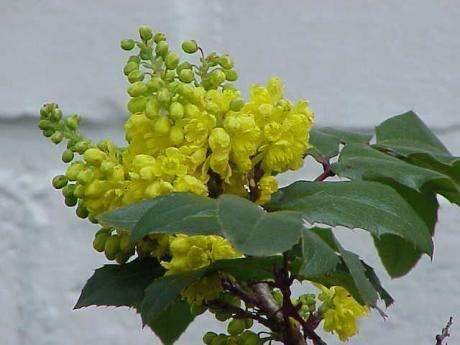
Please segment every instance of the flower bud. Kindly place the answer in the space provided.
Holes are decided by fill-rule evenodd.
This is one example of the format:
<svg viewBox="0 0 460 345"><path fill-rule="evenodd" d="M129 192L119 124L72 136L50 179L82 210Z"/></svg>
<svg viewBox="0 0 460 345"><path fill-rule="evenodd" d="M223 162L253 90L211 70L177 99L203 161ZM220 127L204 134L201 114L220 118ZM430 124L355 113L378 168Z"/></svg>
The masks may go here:
<svg viewBox="0 0 460 345"><path fill-rule="evenodd" d="M222 89L225 91L228 90L233 91L237 91L237 89L234 85L230 83L227 83L222 85Z"/></svg>
<svg viewBox="0 0 460 345"><path fill-rule="evenodd" d="M133 241L131 240L130 235L129 233L125 233L120 236L120 250L124 253L128 253L134 250L135 245Z"/></svg>
<svg viewBox="0 0 460 345"><path fill-rule="evenodd" d="M76 180L78 175L83 169L83 164L80 162L75 162L77 163L73 163L67 168L66 172L66 176L69 180L74 181Z"/></svg>
<svg viewBox="0 0 460 345"><path fill-rule="evenodd" d="M139 28L139 34L141 38L143 41L147 41L151 39L153 36L153 34L151 28L148 26L144 25Z"/></svg>
<svg viewBox="0 0 460 345"><path fill-rule="evenodd" d="M105 243L105 245L104 249L105 255L108 260L114 260L117 255L120 249L120 240L119 236L115 235L111 235L113 236L108 237Z"/></svg>
<svg viewBox="0 0 460 345"><path fill-rule="evenodd" d="M128 81L131 83L138 82L136 81L141 81L143 80L145 76L144 73L139 70L136 69L136 70L131 71L128 76Z"/></svg>
<svg viewBox="0 0 460 345"><path fill-rule="evenodd" d="M83 219L87 218L89 214L88 210L85 206L81 205L79 205L76 210L76 214L78 217Z"/></svg>
<svg viewBox="0 0 460 345"><path fill-rule="evenodd" d="M40 112L41 117L45 117L44 118L48 117L53 109L53 108L52 104L46 104L41 107Z"/></svg>
<svg viewBox="0 0 460 345"><path fill-rule="evenodd" d="M47 130L52 128L53 126L53 124L48 120L40 120L38 123L38 127L42 130Z"/></svg>
<svg viewBox="0 0 460 345"><path fill-rule="evenodd" d="M245 329L245 320L241 319L234 319L230 321L228 325L227 330L229 334L234 336L242 333Z"/></svg>
<svg viewBox="0 0 460 345"><path fill-rule="evenodd" d="M232 82L237 80L238 79L238 75L236 71L231 69L227 70L224 70L225 77L227 81L231 81Z"/></svg>
<svg viewBox="0 0 460 345"><path fill-rule="evenodd" d="M168 133L170 129L170 123L167 117L162 116L156 120L154 127L155 132L156 132L161 135L164 135Z"/></svg>
<svg viewBox="0 0 460 345"><path fill-rule="evenodd" d="M172 102L169 109L169 113L170 117L177 121L178 120L184 117L184 108L182 104L178 102Z"/></svg>
<svg viewBox="0 0 460 345"><path fill-rule="evenodd" d="M56 122L60 120L61 119L63 115L62 110L55 108L50 114L50 118L51 120Z"/></svg>
<svg viewBox="0 0 460 345"><path fill-rule="evenodd" d="M131 39L125 39L121 41L120 45L123 50L129 51L133 49L135 45L135 41Z"/></svg>
<svg viewBox="0 0 460 345"><path fill-rule="evenodd" d="M185 83L189 83L194 80L194 74L192 70L188 69L184 69L179 72L179 80Z"/></svg>
<svg viewBox="0 0 460 345"><path fill-rule="evenodd" d="M166 70L165 72L164 79L169 82L171 83L175 81L174 80L176 76L176 72L173 70Z"/></svg>
<svg viewBox="0 0 460 345"><path fill-rule="evenodd" d="M171 53L168 53L165 59L165 64L166 68L171 70L176 68L178 65L180 60L179 55L173 52L169 52Z"/></svg>
<svg viewBox="0 0 460 345"><path fill-rule="evenodd" d="M68 127L73 130L77 128L80 121L80 117L76 114L73 115L66 119L66 123L67 127Z"/></svg>
<svg viewBox="0 0 460 345"><path fill-rule="evenodd" d="M81 184L85 185L91 182L94 178L94 172L90 169L84 169L78 173L77 177L77 181Z"/></svg>
<svg viewBox="0 0 460 345"><path fill-rule="evenodd" d="M62 193L64 197L67 197L74 196L74 193L76 186L75 184L68 184L63 188L62 189Z"/></svg>
<svg viewBox="0 0 460 345"><path fill-rule="evenodd" d="M164 82L161 78L157 77L154 77L147 82L147 87L149 91L151 91L155 92L162 88L163 87L165 83Z"/></svg>
<svg viewBox="0 0 460 345"><path fill-rule="evenodd" d="M148 99L144 96L133 97L128 103L127 106L128 111L133 114L140 112L142 112L145 110Z"/></svg>
<svg viewBox="0 0 460 345"><path fill-rule="evenodd" d="M166 37L164 33L158 32L154 35L154 42L158 44L159 42L167 40L166 39Z"/></svg>
<svg viewBox="0 0 460 345"><path fill-rule="evenodd" d="M191 86L189 85L182 84L178 86L177 91L181 96L187 99L187 98L191 98L193 95L193 90Z"/></svg>
<svg viewBox="0 0 460 345"><path fill-rule="evenodd" d="M102 162L103 161L107 159L107 154L99 149L97 148L90 148L84 152L83 159L84 157L85 161L96 166L99 166Z"/></svg>
<svg viewBox="0 0 460 345"><path fill-rule="evenodd" d="M190 308L190 310L191 314L197 316L203 314L207 309L206 307L201 304L195 303L193 303Z"/></svg>
<svg viewBox="0 0 460 345"><path fill-rule="evenodd" d="M159 104L158 99L150 97L146 104L145 113L145 114L149 119L153 119L159 115Z"/></svg>
<svg viewBox="0 0 460 345"><path fill-rule="evenodd" d="M75 197L71 196L72 197L66 197L65 200L65 205L69 207L72 207L76 205L78 201L79 200Z"/></svg>
<svg viewBox="0 0 460 345"><path fill-rule="evenodd" d="M128 93L131 97L135 97L140 96L146 92L147 92L147 88L146 84L140 81L136 82L135 82L129 86L127 91Z"/></svg>
<svg viewBox="0 0 460 345"><path fill-rule="evenodd" d="M93 247L96 251L101 252L103 252L105 248L106 242L110 235L106 232L102 232L98 231L95 235L93 242Z"/></svg>
<svg viewBox="0 0 460 345"><path fill-rule="evenodd" d="M159 41L155 49L156 54L160 56L164 57L168 54L169 48L169 46L167 42L165 41Z"/></svg>
<svg viewBox="0 0 460 345"><path fill-rule="evenodd" d="M229 319L230 317L231 319L231 315L230 313L222 312L218 312L215 314L215 318L219 321L221 321L223 322Z"/></svg>
<svg viewBox="0 0 460 345"><path fill-rule="evenodd" d="M184 134L183 130L179 127L177 126L173 126L175 127L172 127L170 132L169 135L171 141L173 145L178 145L182 143L184 139Z"/></svg>
<svg viewBox="0 0 460 345"><path fill-rule="evenodd" d="M140 50L140 54L139 55L142 60L151 60L153 56L152 53L152 49L150 48L145 48Z"/></svg>
<svg viewBox="0 0 460 345"><path fill-rule="evenodd" d="M236 112L242 109L244 105L244 100L240 98L236 98L238 99L233 99L230 103L230 108L231 110Z"/></svg>
<svg viewBox="0 0 460 345"><path fill-rule="evenodd" d="M181 70L186 69L192 69L192 66L189 62L185 61L181 63L177 66L176 71L178 74Z"/></svg>
<svg viewBox="0 0 460 345"><path fill-rule="evenodd" d="M158 97L158 100L161 105L165 105L169 104L171 97L170 91L166 88L161 88L163 89L159 90L157 97Z"/></svg>
<svg viewBox="0 0 460 345"><path fill-rule="evenodd" d="M68 178L64 175L58 175L53 178L52 183L53 187L57 189L61 189L66 186L68 182Z"/></svg>
<svg viewBox="0 0 460 345"><path fill-rule="evenodd" d="M64 163L68 163L72 161L74 157L74 154L72 150L67 149L67 150L64 151L61 158Z"/></svg>
<svg viewBox="0 0 460 345"><path fill-rule="evenodd" d="M131 61L125 65L123 69L123 73L127 76L132 72L139 69L139 64L137 62Z"/></svg>
<svg viewBox="0 0 460 345"><path fill-rule="evenodd" d="M58 144L61 142L62 142L63 138L64 138L62 133L57 131L58 132L53 133L53 134L50 138L53 143Z"/></svg>
<svg viewBox="0 0 460 345"><path fill-rule="evenodd" d="M242 345L261 345L262 343L258 335L251 331L247 330L242 333L240 337Z"/></svg>
<svg viewBox="0 0 460 345"><path fill-rule="evenodd" d="M223 68L227 70L231 69L232 68L234 64L233 61L230 56L226 55L220 57L218 61L219 65Z"/></svg>
<svg viewBox="0 0 460 345"><path fill-rule="evenodd" d="M193 54L194 53L198 50L198 46L195 40L188 40L183 42L182 43L182 47L183 51L189 54Z"/></svg>
<svg viewBox="0 0 460 345"><path fill-rule="evenodd" d="M226 77L225 73L218 69L216 69L210 73L209 78L213 86L217 87L218 86L226 80Z"/></svg>
<svg viewBox="0 0 460 345"><path fill-rule="evenodd" d="M213 332L207 332L203 337L203 342L207 345L211 345L213 340L213 339L217 337L217 334Z"/></svg>
<svg viewBox="0 0 460 345"><path fill-rule="evenodd" d="M75 151L79 153L80 154L82 154L89 148L90 144L87 140L84 140L77 142L75 146Z"/></svg>

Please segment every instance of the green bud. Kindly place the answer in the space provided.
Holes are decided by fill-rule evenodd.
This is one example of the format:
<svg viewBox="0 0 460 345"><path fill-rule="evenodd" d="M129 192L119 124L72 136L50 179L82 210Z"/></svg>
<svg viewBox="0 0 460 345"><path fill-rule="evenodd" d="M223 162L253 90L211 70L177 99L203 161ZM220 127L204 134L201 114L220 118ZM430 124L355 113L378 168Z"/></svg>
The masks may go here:
<svg viewBox="0 0 460 345"><path fill-rule="evenodd" d="M218 320L223 322L229 319L230 317L231 319L231 314L229 313L222 312L218 312L215 314L215 318Z"/></svg>
<svg viewBox="0 0 460 345"><path fill-rule="evenodd" d="M128 62L134 62L138 64L140 64L141 60L139 57L140 56L135 55L131 55L128 59Z"/></svg>
<svg viewBox="0 0 460 345"><path fill-rule="evenodd" d="M134 242L132 241L129 233L125 233L121 235L120 236L120 249L123 253L127 253L131 252L134 248Z"/></svg>
<svg viewBox="0 0 460 345"><path fill-rule="evenodd" d="M159 41L155 49L156 54L160 56L164 57L168 54L169 46L167 42L165 41Z"/></svg>
<svg viewBox="0 0 460 345"><path fill-rule="evenodd" d="M54 134L55 130L52 128L48 129L47 129L42 132L45 137L50 137Z"/></svg>
<svg viewBox="0 0 460 345"><path fill-rule="evenodd" d="M132 50L135 46L135 41L131 39L125 39L121 41L120 45L122 49L128 51Z"/></svg>
<svg viewBox="0 0 460 345"><path fill-rule="evenodd" d="M180 81L187 83L189 83L194 80L194 74L192 70L188 69L184 69L179 72L179 77Z"/></svg>
<svg viewBox="0 0 460 345"><path fill-rule="evenodd" d="M84 219L88 217L89 213L86 207L82 205L79 205L76 210L76 215L80 218Z"/></svg>
<svg viewBox="0 0 460 345"><path fill-rule="evenodd" d="M139 64L137 62L131 61L125 65L123 69L123 73L127 76L132 72L139 69Z"/></svg>
<svg viewBox="0 0 460 345"><path fill-rule="evenodd" d="M86 168L79 172L77 176L77 180L80 184L85 185L93 181L94 177L94 173L92 169Z"/></svg>
<svg viewBox="0 0 460 345"><path fill-rule="evenodd" d="M167 40L166 39L166 37L164 33L158 32L154 35L154 42L158 44L159 42Z"/></svg>
<svg viewBox="0 0 460 345"><path fill-rule="evenodd" d="M165 135L165 134L169 133L170 129L170 121L167 117L163 116L162 116L156 120L155 123L154 128L155 132L156 132L161 135Z"/></svg>
<svg viewBox="0 0 460 345"><path fill-rule="evenodd" d="M147 92L147 88L146 84L140 81L134 83L129 86L127 91L128 93L131 97L135 97L140 96L146 92Z"/></svg>
<svg viewBox="0 0 460 345"><path fill-rule="evenodd" d="M177 73L173 70L167 70L165 73L165 77L164 77L166 81L171 82L173 82L175 78L176 74Z"/></svg>
<svg viewBox="0 0 460 345"><path fill-rule="evenodd" d="M69 207L72 207L76 205L78 201L79 200L75 197L66 197L65 200L65 205Z"/></svg>
<svg viewBox="0 0 460 345"><path fill-rule="evenodd" d="M186 69L192 69L192 66L189 62L185 61L181 63L177 66L176 70L178 74L181 70Z"/></svg>
<svg viewBox="0 0 460 345"><path fill-rule="evenodd" d="M211 344L213 339L217 337L217 334L213 332L207 332L203 337L203 341L206 345L210 345Z"/></svg>
<svg viewBox="0 0 460 345"><path fill-rule="evenodd" d="M178 102L172 102L169 109L169 113L170 117L174 119L174 120L178 120L184 117L184 108L182 104Z"/></svg>
<svg viewBox="0 0 460 345"><path fill-rule="evenodd" d="M238 99L233 99L230 103L230 108L231 110L236 112L242 109L244 105L244 100L240 98L236 98Z"/></svg>
<svg viewBox="0 0 460 345"><path fill-rule="evenodd" d="M225 91L226 90L236 91L237 89L234 85L230 83L227 83L222 85L222 89Z"/></svg>
<svg viewBox="0 0 460 345"><path fill-rule="evenodd" d="M120 249L120 239L118 235L113 235L109 237L108 237L106 241L104 250L106 258L109 260L114 260L118 253Z"/></svg>
<svg viewBox="0 0 460 345"><path fill-rule="evenodd" d="M216 87L218 86L226 80L226 76L224 72L218 69L216 69L211 72L209 76L211 83Z"/></svg>
<svg viewBox="0 0 460 345"><path fill-rule="evenodd" d="M152 49L150 48L140 49L140 58L143 60L151 60L152 56Z"/></svg>
<svg viewBox="0 0 460 345"><path fill-rule="evenodd" d="M69 149L63 152L62 157L61 157L63 162L68 163L72 161L74 157L74 154L71 149L70 151Z"/></svg>
<svg viewBox="0 0 460 345"><path fill-rule="evenodd" d="M154 77L147 82L147 87L149 91L157 92L155 91L157 91L164 86L164 82L161 78L157 77Z"/></svg>
<svg viewBox="0 0 460 345"><path fill-rule="evenodd" d="M182 97L187 98L191 98L193 95L193 90L191 86L189 85L181 84L183 85L179 85L177 91Z"/></svg>
<svg viewBox="0 0 460 345"><path fill-rule="evenodd" d="M66 124L70 129L74 130L77 128L80 121L80 117L76 114L73 115L66 119Z"/></svg>
<svg viewBox="0 0 460 345"><path fill-rule="evenodd" d="M239 319L234 319L230 321L227 327L227 330L230 335L237 335L242 333L245 329L245 320Z"/></svg>
<svg viewBox="0 0 460 345"><path fill-rule="evenodd" d="M230 56L226 55L224 55L219 58L218 62L221 67L227 70L231 69L232 68L234 64L233 61Z"/></svg>
<svg viewBox="0 0 460 345"><path fill-rule="evenodd" d="M129 73L128 77L128 81L131 83L138 82L136 81L141 81L143 80L145 76L144 73L139 70L133 70L133 71Z"/></svg>
<svg viewBox="0 0 460 345"><path fill-rule="evenodd" d="M219 334L218 336L212 339L211 344L212 345L227 345L227 342L228 336L227 336L224 334Z"/></svg>
<svg viewBox="0 0 460 345"><path fill-rule="evenodd" d="M165 60L165 64L166 68L171 70L176 68L178 65L180 61L180 59L179 55L173 52L171 52L167 54Z"/></svg>
<svg viewBox="0 0 460 345"><path fill-rule="evenodd" d="M227 69L229 70L224 70L225 77L227 81L231 81L232 82L237 80L238 79L238 75L236 71L231 69Z"/></svg>
<svg viewBox="0 0 460 345"><path fill-rule="evenodd" d="M126 253L120 252L116 255L115 259L117 263L121 265L127 262L131 255L130 255Z"/></svg>
<svg viewBox="0 0 460 345"><path fill-rule="evenodd" d="M182 47L183 51L189 54L193 54L194 53L198 50L198 46L195 40L188 40L183 42L182 43Z"/></svg>
<svg viewBox="0 0 460 345"><path fill-rule="evenodd" d="M158 95L157 95L159 103L162 105L168 105L171 99L170 91L166 88L162 88L162 89L158 91Z"/></svg>
<svg viewBox="0 0 460 345"><path fill-rule="evenodd" d="M38 123L38 127L42 130L47 130L52 128L53 126L53 124L48 120L40 120Z"/></svg>
<svg viewBox="0 0 460 345"><path fill-rule="evenodd" d="M63 138L64 138L62 133L58 131L54 133L53 134L50 138L53 143L58 144L61 142L62 142Z"/></svg>
<svg viewBox="0 0 460 345"><path fill-rule="evenodd" d="M42 106L40 110L40 115L45 118L48 117L53 109L52 104L46 104Z"/></svg>
<svg viewBox="0 0 460 345"><path fill-rule="evenodd" d="M147 102L147 97L143 96L137 96L139 97L135 97L130 100L127 105L127 108L129 112L134 114L135 113L142 112L145 110Z"/></svg>
<svg viewBox="0 0 460 345"><path fill-rule="evenodd" d="M80 154L84 154L85 151L89 148L90 144L87 140L83 140L79 142L75 145L75 151L79 153Z"/></svg>
<svg viewBox="0 0 460 345"><path fill-rule="evenodd" d="M242 345L261 345L262 343L258 335L251 331L247 330L242 333L240 337Z"/></svg>
<svg viewBox="0 0 460 345"><path fill-rule="evenodd" d="M62 189L62 193L64 197L69 197L74 196L74 193L76 186L75 184L68 184L63 188Z"/></svg>
<svg viewBox="0 0 460 345"><path fill-rule="evenodd" d="M207 309L206 307L201 304L195 303L193 303L190 308L191 314L197 316L203 314Z"/></svg>
<svg viewBox="0 0 460 345"><path fill-rule="evenodd" d="M68 178L64 175L58 175L53 178L52 183L53 187L57 189L61 189L66 186L68 182Z"/></svg>
<svg viewBox="0 0 460 345"><path fill-rule="evenodd" d="M151 39L153 36L153 34L151 28L148 26L144 25L139 28L139 34L141 38L143 41L147 41Z"/></svg>
<svg viewBox="0 0 460 345"><path fill-rule="evenodd" d="M149 119L153 119L157 116L159 115L159 103L157 99L155 98L149 98L149 99L146 104L145 113L145 114Z"/></svg>
<svg viewBox="0 0 460 345"><path fill-rule="evenodd" d="M63 115L62 110L55 108L50 114L50 118L51 120L56 122L60 120L61 119Z"/></svg>
<svg viewBox="0 0 460 345"><path fill-rule="evenodd" d="M105 249L106 242L110 235L107 233L101 233L98 231L95 236L93 242L93 247L96 251L101 252L103 252Z"/></svg>

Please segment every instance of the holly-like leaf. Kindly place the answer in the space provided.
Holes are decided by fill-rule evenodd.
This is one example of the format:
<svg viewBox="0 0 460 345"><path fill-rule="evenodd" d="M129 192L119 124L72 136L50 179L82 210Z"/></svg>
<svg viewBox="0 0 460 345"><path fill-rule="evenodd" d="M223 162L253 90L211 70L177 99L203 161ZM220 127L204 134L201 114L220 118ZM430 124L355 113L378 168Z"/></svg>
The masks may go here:
<svg viewBox="0 0 460 345"><path fill-rule="evenodd" d="M302 236L300 242L300 249L301 263L299 269L299 273L306 276L319 276L327 273L335 269L340 260L339 258L332 248L324 240L318 233L325 233L325 236L331 236L332 233L330 229L322 228L314 228L312 229L303 229Z"/></svg>
<svg viewBox="0 0 460 345"><path fill-rule="evenodd" d="M188 274L167 276L154 280L146 289L144 298L140 310L141 316L144 324L155 324L155 321L162 315L180 298L180 294L182 290L202 276L204 272L202 269Z"/></svg>
<svg viewBox="0 0 460 345"><path fill-rule="evenodd" d="M229 274L240 282L255 280L259 281L262 280L273 279L273 274L275 267L281 267L283 263L282 256L271 256L267 257L247 257L234 259L218 260L206 268L206 275L217 271Z"/></svg>
<svg viewBox="0 0 460 345"><path fill-rule="evenodd" d="M273 196L267 207L274 210L290 210L301 212L304 218L310 223L320 223L335 226L341 225L350 228L359 228L367 230L377 237L387 234L396 235L409 242L420 251L432 255L433 247L430 232L427 226L406 200L394 189L381 183L364 181L330 182L312 182L300 181L283 188Z"/></svg>
<svg viewBox="0 0 460 345"><path fill-rule="evenodd" d="M317 159L321 157L331 158L338 155L340 144L355 143L368 143L373 136L369 134L359 133L326 127L324 128L312 128L309 141L312 147L308 152Z"/></svg>
<svg viewBox="0 0 460 345"><path fill-rule="evenodd" d="M163 275L165 271L159 264L157 260L149 258L137 259L129 263L122 265L106 265L96 270L92 277L88 281L84 287L77 303L74 308L76 309L91 306L121 306L134 307L140 304L144 296L144 290L153 280Z"/></svg>
<svg viewBox="0 0 460 345"><path fill-rule="evenodd" d="M168 195L144 201L103 214L100 218L101 223L117 227L121 227L132 230L132 237L137 240L148 234L155 233L165 233L170 234L181 233L191 235L219 235L225 237L237 250L249 255L260 256L268 256L280 253L289 249L298 242L301 232L304 226L300 213L285 211L268 213L258 205L238 196L230 195L222 195L217 199L213 199L188 193L173 193Z"/></svg>
<svg viewBox="0 0 460 345"><path fill-rule="evenodd" d="M147 324L161 340L164 345L172 345L187 328L189 324L196 318L191 313L190 306L185 300L178 299L173 302L162 312L155 318L149 321Z"/></svg>
<svg viewBox="0 0 460 345"><path fill-rule="evenodd" d="M332 169L337 175L353 179L377 180L383 178L389 178L395 180L401 184L419 191L432 191L440 193L445 192L451 192L455 193L459 191L455 183L450 177L439 172L417 166L396 158L374 149L366 145L354 144L348 144L341 152L338 162L332 166Z"/></svg>

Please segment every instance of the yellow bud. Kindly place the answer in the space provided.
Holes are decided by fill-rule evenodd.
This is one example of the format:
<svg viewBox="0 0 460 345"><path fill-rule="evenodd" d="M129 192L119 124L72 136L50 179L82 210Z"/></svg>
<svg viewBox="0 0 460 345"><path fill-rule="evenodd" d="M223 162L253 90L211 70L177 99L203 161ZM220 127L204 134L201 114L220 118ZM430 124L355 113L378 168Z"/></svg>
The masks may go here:
<svg viewBox="0 0 460 345"><path fill-rule="evenodd" d="M173 145L178 145L182 143L184 139L184 134L183 129L177 126L173 126L169 134L170 139Z"/></svg>
<svg viewBox="0 0 460 345"><path fill-rule="evenodd" d="M168 118L163 116L156 120L154 127L155 131L160 135L164 135L168 133L170 129L170 123Z"/></svg>
<svg viewBox="0 0 460 345"><path fill-rule="evenodd" d="M86 150L83 156L85 160L86 161L91 164L98 166L106 159L107 159L107 154L99 149L95 148L91 148L87 150Z"/></svg>

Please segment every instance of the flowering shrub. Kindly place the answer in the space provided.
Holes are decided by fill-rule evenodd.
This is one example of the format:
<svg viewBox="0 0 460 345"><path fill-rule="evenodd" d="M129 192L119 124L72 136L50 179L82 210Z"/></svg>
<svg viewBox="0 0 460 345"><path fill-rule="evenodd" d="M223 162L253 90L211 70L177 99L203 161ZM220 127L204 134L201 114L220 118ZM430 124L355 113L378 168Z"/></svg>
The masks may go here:
<svg viewBox="0 0 460 345"><path fill-rule="evenodd" d="M182 51L196 57L188 62L171 50L164 36L143 25L139 30L140 40L124 39L120 46L127 51L137 50L122 69L129 82L128 117L124 126L127 145L119 148L110 139L94 143L79 132L80 116L65 116L55 103L43 105L39 127L55 143L68 142L61 159L69 165L65 173L53 178L53 187L62 190L66 206L76 207L76 215L101 225L94 237L93 248L117 263L99 268L85 286L76 308L94 305L128 306L135 309L165 344L173 344L196 316L208 310L220 321L230 320L227 334L205 333L204 344L260 344L280 341L286 344L325 344L316 331L319 326L346 341L358 332L357 321L377 306L379 298L388 306L394 301L381 285L372 268L338 242L329 226L360 228L370 232L383 264L392 278L406 274L423 254L433 255L432 237L438 206L435 195L440 194L459 205L460 160L452 156L413 112L391 118L376 128L376 144L369 144L373 135L354 133L328 128L312 128L314 116L306 100L292 102L284 97L282 80L273 77L264 85L253 85L246 100L233 83L238 77L229 55L206 54L194 40L182 42ZM308 154L323 166L324 172L314 181L300 181L279 190L276 174L299 169ZM291 297L291 287L294 281L309 282L316 292ZM252 329L254 320L267 329L261 332ZM323 182L334 175L348 180ZM330 160L337 156L338 160L331 165Z"/></svg>

